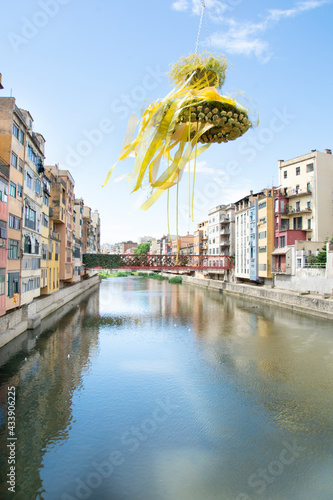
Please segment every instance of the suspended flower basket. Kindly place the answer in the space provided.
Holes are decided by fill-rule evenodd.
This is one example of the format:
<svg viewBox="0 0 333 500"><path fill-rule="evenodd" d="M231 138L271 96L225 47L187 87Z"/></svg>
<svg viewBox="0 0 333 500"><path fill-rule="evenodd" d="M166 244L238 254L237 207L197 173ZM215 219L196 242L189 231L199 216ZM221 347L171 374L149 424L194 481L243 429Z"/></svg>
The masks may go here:
<svg viewBox="0 0 333 500"><path fill-rule="evenodd" d="M131 156L135 157L133 172L126 177L134 182L133 192L138 190L147 177L151 190L150 195L142 207L145 211L157 200L164 191L178 184L187 164L189 168L189 177L193 167L192 214L193 219L193 199L196 163L196 158L213 143L227 142L236 139L245 133L252 125L246 109L241 106L233 99L219 94L218 89L224 82L227 63L223 55L214 56L210 53L201 55L193 54L173 65L170 75L177 85L166 97L151 104L143 114L135 140L127 134L125 141L126 144L118 160L123 160ZM167 165L161 173L160 168L162 157L166 160ZM108 173L104 186L108 181L115 165ZM190 160L195 161L192 168ZM204 144L198 147L198 143Z"/></svg>
<svg viewBox="0 0 333 500"><path fill-rule="evenodd" d="M210 54L202 55L193 54L186 58L182 58L179 62L173 65L171 72L171 77L179 85L187 81L193 88L192 93L197 94L196 98L184 103L184 107L181 111L179 117L179 123L185 123L192 124L190 138L192 139L195 135L195 131L200 129L200 125L209 123L211 127L204 127L208 130L198 137L198 142L208 144L226 142L236 139L245 133L252 125L246 110L238 105L233 100L222 96L218 93L217 88L221 87L225 80L225 74L227 67L227 63L224 56L220 55L215 57Z"/></svg>

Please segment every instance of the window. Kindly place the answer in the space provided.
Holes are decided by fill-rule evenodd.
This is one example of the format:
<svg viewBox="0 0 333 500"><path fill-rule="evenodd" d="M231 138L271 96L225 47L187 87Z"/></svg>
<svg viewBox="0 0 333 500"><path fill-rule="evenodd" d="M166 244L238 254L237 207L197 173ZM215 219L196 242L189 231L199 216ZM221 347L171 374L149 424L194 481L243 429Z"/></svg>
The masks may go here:
<svg viewBox="0 0 333 500"><path fill-rule="evenodd" d="M294 223L293 221L294 226L294 230L301 230L302 228L302 217L296 217L293 219Z"/></svg>
<svg viewBox="0 0 333 500"><path fill-rule="evenodd" d="M300 189L300 186L298 185L296 185L296 194L298 194Z"/></svg>
<svg viewBox="0 0 333 500"><path fill-rule="evenodd" d="M300 210L300 201L296 201L296 212L299 212Z"/></svg>
<svg viewBox="0 0 333 500"><path fill-rule="evenodd" d="M41 181L38 179L36 179L35 182L35 193L39 195L41 195L42 191L41 190Z"/></svg>
<svg viewBox="0 0 333 500"><path fill-rule="evenodd" d="M283 248L285 245L285 236L281 236L280 239L280 248Z"/></svg>
<svg viewBox="0 0 333 500"><path fill-rule="evenodd" d="M19 162L18 169L20 172L23 172L23 162L21 158L19 158Z"/></svg>
<svg viewBox="0 0 333 500"><path fill-rule="evenodd" d="M259 249L259 253L266 253L267 251L267 247L265 246L260 246Z"/></svg>
<svg viewBox="0 0 333 500"><path fill-rule="evenodd" d="M259 207L258 205L259 210L265 208L267 204L265 200L264 202L259 203Z"/></svg>
<svg viewBox="0 0 333 500"><path fill-rule="evenodd" d="M281 219L281 230L289 230L289 219Z"/></svg>
<svg viewBox="0 0 333 500"><path fill-rule="evenodd" d="M10 239L8 243L8 259L14 260L19 259L19 241Z"/></svg>
<svg viewBox="0 0 333 500"><path fill-rule="evenodd" d="M16 154L12 152L11 153L11 165L13 165L16 169L18 165L18 158Z"/></svg>
<svg viewBox="0 0 333 500"><path fill-rule="evenodd" d="M311 186L310 182L308 183L307 184L307 191L310 192L311 192Z"/></svg>
<svg viewBox="0 0 333 500"><path fill-rule="evenodd" d="M302 259L301 258L297 258L297 268L301 268L302 266Z"/></svg>
<svg viewBox="0 0 333 500"><path fill-rule="evenodd" d="M13 122L13 131L12 131L14 136L18 139L19 139L19 128L15 122Z"/></svg>
<svg viewBox="0 0 333 500"><path fill-rule="evenodd" d="M300 175L300 167L296 167L296 174L297 176Z"/></svg>
<svg viewBox="0 0 333 500"><path fill-rule="evenodd" d="M279 247L278 240L279 242L278 238L275 238L275 248L278 248Z"/></svg>
<svg viewBox="0 0 333 500"><path fill-rule="evenodd" d="M39 254L39 243L36 239L35 244L35 252L33 253L38 254Z"/></svg>
<svg viewBox="0 0 333 500"><path fill-rule="evenodd" d="M5 278L6 270L4 268L0 268L0 295L5 295Z"/></svg>
<svg viewBox="0 0 333 500"><path fill-rule="evenodd" d="M28 186L31 190L32 188L32 179L31 175L27 172L27 188Z"/></svg>
<svg viewBox="0 0 333 500"><path fill-rule="evenodd" d="M311 227L311 219L308 219L308 228L310 231Z"/></svg>
<svg viewBox="0 0 333 500"><path fill-rule="evenodd" d="M259 232L259 239L263 239L267 237L267 231L263 231L265 232Z"/></svg>
<svg viewBox="0 0 333 500"><path fill-rule="evenodd" d="M19 139L22 145L24 144L24 133L21 129L20 132L20 139Z"/></svg>
<svg viewBox="0 0 333 500"><path fill-rule="evenodd" d="M17 185L17 195L18 197L22 197L23 193L23 189L22 185L18 184Z"/></svg>
<svg viewBox="0 0 333 500"><path fill-rule="evenodd" d="M25 210L25 223L24 221L25 226L31 229L36 230L36 212L26 205Z"/></svg>
<svg viewBox="0 0 333 500"><path fill-rule="evenodd" d="M43 212L42 225L47 228L49 227L49 217L45 214Z"/></svg>
<svg viewBox="0 0 333 500"><path fill-rule="evenodd" d="M10 184L10 194L11 196L16 198L16 184L11 181Z"/></svg>
<svg viewBox="0 0 333 500"><path fill-rule="evenodd" d="M32 252L31 240L29 236L25 235L24 238L24 253L28 253L31 254Z"/></svg>
<svg viewBox="0 0 333 500"><path fill-rule="evenodd" d="M11 214L9 214L8 224L10 228L18 230L20 230L21 226L21 219Z"/></svg>
<svg viewBox="0 0 333 500"><path fill-rule="evenodd" d="M309 172L315 171L314 170L314 165L312 162L310 165L309 163L306 167L307 174Z"/></svg>
<svg viewBox="0 0 333 500"><path fill-rule="evenodd" d="M49 206L49 198L44 192L43 197L43 202L48 208Z"/></svg>
<svg viewBox="0 0 333 500"><path fill-rule="evenodd" d="M8 273L7 282L7 294L9 298L13 298L14 294L19 293L19 274L18 272L14 272L12 273Z"/></svg>
<svg viewBox="0 0 333 500"><path fill-rule="evenodd" d="M307 208L310 209L311 209L311 201L307 201Z"/></svg>
<svg viewBox="0 0 333 500"><path fill-rule="evenodd" d="M43 260L47 260L47 249L48 249L47 245L43 244L42 245L42 258Z"/></svg>
<svg viewBox="0 0 333 500"><path fill-rule="evenodd" d="M284 179L288 178L287 177L287 171L286 169L283 173Z"/></svg>

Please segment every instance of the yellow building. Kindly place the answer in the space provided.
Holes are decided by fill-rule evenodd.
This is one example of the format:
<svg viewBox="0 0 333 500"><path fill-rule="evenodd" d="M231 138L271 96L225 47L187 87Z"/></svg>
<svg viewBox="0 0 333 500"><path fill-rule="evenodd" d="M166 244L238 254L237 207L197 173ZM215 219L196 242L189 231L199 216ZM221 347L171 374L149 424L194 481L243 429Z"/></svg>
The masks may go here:
<svg viewBox="0 0 333 500"><path fill-rule="evenodd" d="M258 198L258 277L265 279L265 283L273 277L271 266L271 255L274 250L274 210L273 189L264 189Z"/></svg>
<svg viewBox="0 0 333 500"><path fill-rule="evenodd" d="M41 219L42 256L41 261L41 294L50 294L58 290L59 290L59 270L60 262L59 258L60 248L60 235L54 229L52 208L50 209L49 204L51 184L49 176L44 174L43 183L43 199Z"/></svg>
<svg viewBox="0 0 333 500"><path fill-rule="evenodd" d="M52 293L59 290L60 268L60 257L59 259L60 251L60 236L57 232L50 228L49 235L49 248L47 266L48 276L47 293Z"/></svg>
<svg viewBox="0 0 333 500"><path fill-rule="evenodd" d="M50 187L50 183L48 178L44 173L43 180L42 210L41 213L41 245L42 249L41 254L41 283L40 281L41 294L45 294L50 293L48 290L48 264L49 242L49 205Z"/></svg>

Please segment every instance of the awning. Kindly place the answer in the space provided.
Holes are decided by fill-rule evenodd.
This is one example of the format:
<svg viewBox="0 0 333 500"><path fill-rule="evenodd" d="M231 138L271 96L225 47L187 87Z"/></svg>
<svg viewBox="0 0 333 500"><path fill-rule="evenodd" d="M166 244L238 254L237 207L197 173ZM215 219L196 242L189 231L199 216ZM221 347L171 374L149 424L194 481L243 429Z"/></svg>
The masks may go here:
<svg viewBox="0 0 333 500"><path fill-rule="evenodd" d="M284 248L279 248L274 250L271 255L285 255L290 249L290 247L282 247Z"/></svg>

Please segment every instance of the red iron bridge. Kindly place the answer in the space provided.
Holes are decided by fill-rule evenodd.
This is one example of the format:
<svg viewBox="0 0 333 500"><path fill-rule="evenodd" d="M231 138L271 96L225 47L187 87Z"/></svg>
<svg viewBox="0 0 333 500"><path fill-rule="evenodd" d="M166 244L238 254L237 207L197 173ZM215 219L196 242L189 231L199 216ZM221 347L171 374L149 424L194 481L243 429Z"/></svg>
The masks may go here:
<svg viewBox="0 0 333 500"><path fill-rule="evenodd" d="M100 268L105 269L147 270L166 271L178 271L187 272L199 270L213 271L234 269L233 262L231 256L219 255L178 255L178 259L176 255L154 255L110 254L83 254L83 262L87 269L96 269Z"/></svg>

